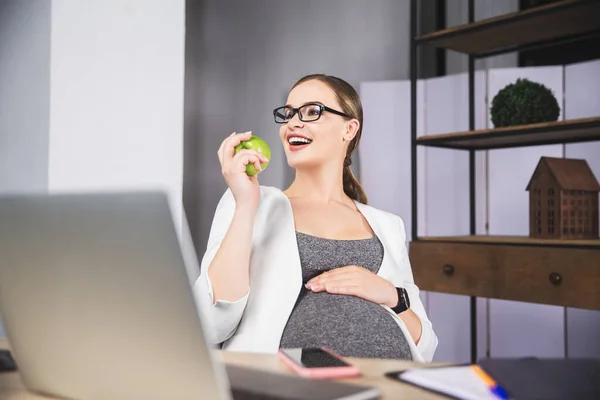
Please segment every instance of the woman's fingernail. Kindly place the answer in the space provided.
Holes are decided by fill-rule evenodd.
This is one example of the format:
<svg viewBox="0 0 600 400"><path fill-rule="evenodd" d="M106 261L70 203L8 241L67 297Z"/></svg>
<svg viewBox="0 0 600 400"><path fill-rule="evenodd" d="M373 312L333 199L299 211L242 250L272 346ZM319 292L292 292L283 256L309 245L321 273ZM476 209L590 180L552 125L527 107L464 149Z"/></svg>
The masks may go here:
<svg viewBox="0 0 600 400"><path fill-rule="evenodd" d="M236 132L233 132L233 133L229 135L232 136L236 134Z"/></svg>
<svg viewBox="0 0 600 400"><path fill-rule="evenodd" d="M306 288L310 290L311 289L311 285L308 283L304 285L305 287Z"/></svg>

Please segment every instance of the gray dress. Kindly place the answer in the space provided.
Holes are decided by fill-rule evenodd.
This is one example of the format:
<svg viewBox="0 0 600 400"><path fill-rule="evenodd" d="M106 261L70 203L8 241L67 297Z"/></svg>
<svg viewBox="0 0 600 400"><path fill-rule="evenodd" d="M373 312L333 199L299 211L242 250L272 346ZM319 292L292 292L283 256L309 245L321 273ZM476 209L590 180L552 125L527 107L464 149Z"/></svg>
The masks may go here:
<svg viewBox="0 0 600 400"><path fill-rule="evenodd" d="M410 349L403 333L391 314L378 304L354 296L330 294L326 292L315 293L303 287L282 335L280 347L285 348L316 347L326 347L344 356L378 358L412 359ZM339 240L325 239L297 232L297 238L303 278L303 284L314 277L328 270L349 265L359 265L377 274L383 259L383 247L378 238L358 240Z"/></svg>

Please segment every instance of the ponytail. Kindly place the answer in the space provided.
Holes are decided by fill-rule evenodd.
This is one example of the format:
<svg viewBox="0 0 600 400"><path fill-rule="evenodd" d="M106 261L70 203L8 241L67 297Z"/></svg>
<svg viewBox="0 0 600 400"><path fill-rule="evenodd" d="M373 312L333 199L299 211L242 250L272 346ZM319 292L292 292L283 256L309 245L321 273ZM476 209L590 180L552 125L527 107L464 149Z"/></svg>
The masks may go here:
<svg viewBox="0 0 600 400"><path fill-rule="evenodd" d="M343 174L343 188L346 195L352 199L364 204L367 204L368 202L367 196L364 190L355 176L350 166L351 162L350 156L347 157L344 163Z"/></svg>

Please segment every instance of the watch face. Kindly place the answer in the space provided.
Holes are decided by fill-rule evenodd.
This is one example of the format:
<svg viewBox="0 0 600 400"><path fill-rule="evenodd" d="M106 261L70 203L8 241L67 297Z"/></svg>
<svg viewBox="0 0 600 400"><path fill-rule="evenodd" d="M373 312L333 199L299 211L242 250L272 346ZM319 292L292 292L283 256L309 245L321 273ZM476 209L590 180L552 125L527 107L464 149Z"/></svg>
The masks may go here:
<svg viewBox="0 0 600 400"><path fill-rule="evenodd" d="M405 289L404 288L400 288L399 291L399 297L400 301L399 302L399 306L405 309L407 309L410 307L408 295Z"/></svg>
<svg viewBox="0 0 600 400"><path fill-rule="evenodd" d="M404 302L405 303L407 308L410 308L410 302L407 291L404 289L401 291L403 292Z"/></svg>

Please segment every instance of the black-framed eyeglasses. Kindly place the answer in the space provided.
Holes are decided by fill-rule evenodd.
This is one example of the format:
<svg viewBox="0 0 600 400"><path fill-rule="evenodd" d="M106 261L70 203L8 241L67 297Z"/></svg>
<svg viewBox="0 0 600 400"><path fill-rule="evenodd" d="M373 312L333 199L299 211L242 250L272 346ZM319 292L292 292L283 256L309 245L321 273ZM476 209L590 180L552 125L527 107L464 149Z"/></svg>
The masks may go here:
<svg viewBox="0 0 600 400"><path fill-rule="evenodd" d="M321 104L315 103L309 103L297 108L294 108L290 106L284 106L274 109L273 112L275 123L282 124L289 122L297 113L300 120L304 122L310 122L318 120L324 111L330 112L337 115L347 118L352 118L351 116Z"/></svg>

